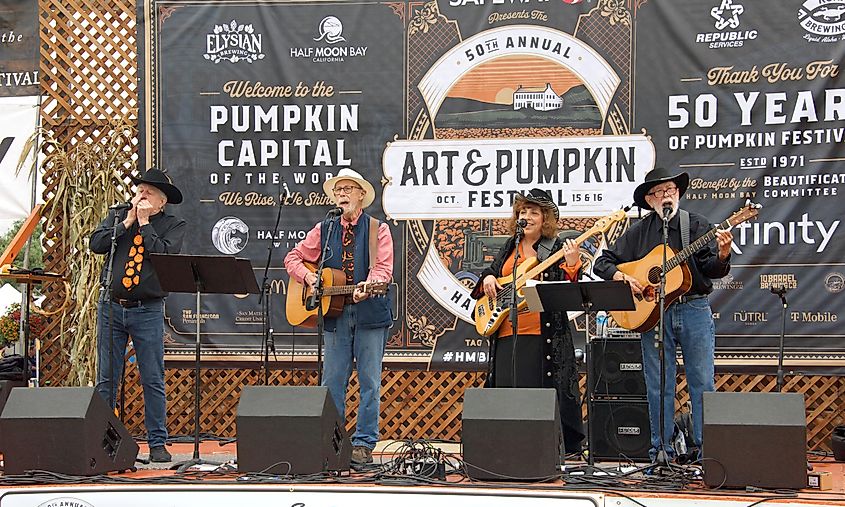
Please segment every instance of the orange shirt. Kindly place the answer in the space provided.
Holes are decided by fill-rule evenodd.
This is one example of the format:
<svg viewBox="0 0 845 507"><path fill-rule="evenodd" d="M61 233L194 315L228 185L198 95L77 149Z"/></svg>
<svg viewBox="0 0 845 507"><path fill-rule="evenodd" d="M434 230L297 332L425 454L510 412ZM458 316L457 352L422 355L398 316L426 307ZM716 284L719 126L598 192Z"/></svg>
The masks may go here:
<svg viewBox="0 0 845 507"><path fill-rule="evenodd" d="M526 305L519 313L518 326L518 335L541 335L541 321L539 312L531 312ZM502 270L502 277L508 277L513 275L514 267L514 250L506 260L503 265ZM574 280L581 266L580 258L576 265L571 267L565 265L565 259L561 264L569 279ZM509 319L502 323L499 332L499 337L505 337L513 335L512 325ZM522 243L518 245L519 251L519 265L526 260L523 250Z"/></svg>

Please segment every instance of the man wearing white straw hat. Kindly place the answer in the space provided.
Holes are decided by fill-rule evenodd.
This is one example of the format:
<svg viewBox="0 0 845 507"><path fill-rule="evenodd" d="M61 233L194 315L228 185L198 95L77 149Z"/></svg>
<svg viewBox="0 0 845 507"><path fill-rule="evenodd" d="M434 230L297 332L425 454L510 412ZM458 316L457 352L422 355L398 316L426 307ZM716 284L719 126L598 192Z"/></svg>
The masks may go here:
<svg viewBox="0 0 845 507"><path fill-rule="evenodd" d="M347 286L364 282L388 282L392 280L394 254L392 236L388 225L363 212L375 200L375 188L356 171L345 167L323 184L324 190L342 212L339 218L328 217L314 226L302 241L287 254L283 263L289 275L301 283L314 287L318 276L304 263L318 263L323 251L328 251L324 265L345 272ZM346 392L354 361L357 368L360 388L360 400L355 433L352 438L352 462L358 464L372 463L372 451L378 441L382 358L392 320L390 297L372 297L359 287L348 297L341 314L334 318L326 318L324 330L325 347L323 385L327 386L339 413L345 414ZM328 223L333 220L338 221L328 238Z"/></svg>

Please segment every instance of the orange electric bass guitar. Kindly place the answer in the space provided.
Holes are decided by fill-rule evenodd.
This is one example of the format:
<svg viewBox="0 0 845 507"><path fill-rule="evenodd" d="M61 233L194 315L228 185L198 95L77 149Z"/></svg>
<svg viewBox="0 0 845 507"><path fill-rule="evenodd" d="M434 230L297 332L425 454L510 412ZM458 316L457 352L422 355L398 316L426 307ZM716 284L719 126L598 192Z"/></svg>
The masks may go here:
<svg viewBox="0 0 845 507"><path fill-rule="evenodd" d="M357 285L336 285L346 282L345 274L342 270L330 268L324 268L322 273L323 291L320 301L324 317L334 317L340 314L344 306L346 296L352 294L359 286L366 293L372 296L386 294L389 286L388 282L380 281L363 282ZM294 326L316 327L317 321L318 305L311 306L311 300L312 290L306 285L301 284L291 277L288 284L286 303L286 316L289 323ZM306 266L312 272L316 272L316 266L307 262Z"/></svg>
<svg viewBox="0 0 845 507"><path fill-rule="evenodd" d="M498 278L498 283L503 287L493 299L483 296L477 300L474 311L474 316L477 332L483 336L491 336L496 332L503 322L507 320L511 309L510 304L512 291L514 290L514 280L512 275ZM516 279L517 301L517 310L519 311L526 307L527 303L521 293L527 280L532 279L562 259L564 255L564 250L560 249L541 262L535 257L528 258L517 267ZM625 211L619 210L608 216L600 218L590 229L577 237L574 241L580 245L583 241L600 232L606 232L615 223L627 219Z"/></svg>
<svg viewBox="0 0 845 507"><path fill-rule="evenodd" d="M663 263L663 245L658 245L641 259L618 265L620 271L636 279L644 288L643 294L635 295L634 301L636 309L628 311L611 311L610 314L621 328L640 332L644 332L654 328L659 318L659 286ZM729 218L689 244L686 248L676 253L670 246L666 251L667 265L665 293L665 306L667 307L688 291L692 283L690 270L685 261L693 254L702 248L715 238L717 229L724 230L756 217L762 205L748 202L745 206L733 214Z"/></svg>

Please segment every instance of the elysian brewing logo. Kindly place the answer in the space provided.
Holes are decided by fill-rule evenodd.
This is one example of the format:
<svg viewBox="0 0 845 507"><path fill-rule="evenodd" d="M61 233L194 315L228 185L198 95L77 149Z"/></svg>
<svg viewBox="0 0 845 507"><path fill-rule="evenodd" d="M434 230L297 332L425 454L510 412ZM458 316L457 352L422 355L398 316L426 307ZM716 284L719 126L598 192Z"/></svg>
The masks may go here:
<svg viewBox="0 0 845 507"><path fill-rule="evenodd" d="M715 20L713 25L717 32L704 32L696 34L695 42L707 44L710 49L742 47L745 41L756 39L758 34L757 30L737 30L740 26L740 17L745 11L745 7L733 0L722 0L710 10L710 17Z"/></svg>
<svg viewBox="0 0 845 507"><path fill-rule="evenodd" d="M319 23L317 29L317 36L312 39L316 42L320 42L324 45L303 47L290 47L290 58L308 58L317 63L345 62L347 58L365 57L369 46L342 45L347 40L343 35L343 24L340 19L335 16L326 16Z"/></svg>
<svg viewBox="0 0 845 507"><path fill-rule="evenodd" d="M238 24L234 19L229 23L215 25L211 33L206 35L206 52L202 57L215 63L223 61L228 61L233 63L242 62L252 63L257 60L263 59L265 55L262 52L262 34L256 34L252 24Z"/></svg>
<svg viewBox="0 0 845 507"><path fill-rule="evenodd" d="M798 18L800 26L807 32L803 38L809 42L825 43L836 42L845 39L845 0L806 0L798 11Z"/></svg>

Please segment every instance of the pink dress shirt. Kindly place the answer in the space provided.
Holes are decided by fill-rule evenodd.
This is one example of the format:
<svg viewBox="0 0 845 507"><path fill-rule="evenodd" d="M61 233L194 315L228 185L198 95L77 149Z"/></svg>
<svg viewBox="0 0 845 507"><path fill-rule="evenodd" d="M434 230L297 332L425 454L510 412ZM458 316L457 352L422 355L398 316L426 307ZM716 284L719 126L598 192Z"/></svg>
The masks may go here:
<svg viewBox="0 0 845 507"><path fill-rule="evenodd" d="M285 267L289 274L300 283L304 283L304 278L309 272L308 268L304 266L303 262L318 263L321 253L321 228L322 222L318 222L307 234L304 239L288 252L284 260ZM377 258L375 264L368 274L367 281L392 281L394 254L392 237L388 224L381 221L377 235ZM350 223L343 215L340 220L340 226L346 228ZM351 222L352 226L356 225L363 213L359 213L357 217Z"/></svg>

